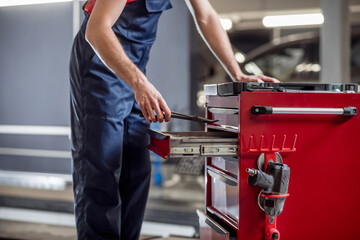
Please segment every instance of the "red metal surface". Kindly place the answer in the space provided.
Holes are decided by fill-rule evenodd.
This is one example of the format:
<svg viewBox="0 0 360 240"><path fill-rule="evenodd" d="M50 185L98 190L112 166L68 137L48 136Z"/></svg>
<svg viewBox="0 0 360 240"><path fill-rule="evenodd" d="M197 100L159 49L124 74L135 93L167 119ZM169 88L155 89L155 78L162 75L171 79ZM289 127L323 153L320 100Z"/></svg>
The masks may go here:
<svg viewBox="0 0 360 240"><path fill-rule="evenodd" d="M231 227L237 230L237 240L261 240L268 239L270 233L279 231L283 240L317 240L321 239L332 240L338 239L355 240L360 239L360 231L358 230L360 210L358 206L360 195L358 190L360 162L358 154L360 129L360 113L356 116L283 114L279 115L254 115L250 112L253 105L260 105L278 107L323 108L340 108L350 106L360 109L360 94L346 93L285 93L243 92L240 96L224 97L209 97L207 106L232 107L237 106L239 110L240 128L238 132L239 148L239 172L237 176L239 191L239 222L230 224L225 221L226 217L211 206L211 179L206 173L206 213L216 215ZM257 168L257 159L260 153L265 153L266 159L276 159L273 152L280 152L284 163L290 167L291 171L289 190L292 196L286 202L282 214L276 217L276 224L265 224L265 214L258 206L257 199L261 188L248 185L246 168ZM149 149L164 157L169 154L169 140L152 139ZM211 164L211 158L207 158L206 167ZM214 118L212 114L207 111L207 117ZM207 125L206 130L213 130ZM307 228L301 228L305 223Z"/></svg>
<svg viewBox="0 0 360 240"><path fill-rule="evenodd" d="M165 159L167 158L170 153L170 137L168 136L167 135L165 139L161 139L150 136L150 144L146 147L151 151L152 151L160 156Z"/></svg>
<svg viewBox="0 0 360 240"><path fill-rule="evenodd" d="M266 240L274 240L272 236L275 232L278 236L277 240L280 240L280 232L278 231L276 227L277 225L277 217L275 217L272 224L271 225L269 215L265 215L265 234Z"/></svg>
<svg viewBox="0 0 360 240"><path fill-rule="evenodd" d="M282 137L282 140L278 147L275 146L276 135L272 135L272 138L271 143L268 147L264 146L264 140L265 136L261 134L259 146L257 145L254 139L253 135L250 136L248 146L248 150L249 152L260 153L265 153L270 152L268 153L279 152L292 152L296 151L295 145L296 145L297 138L297 134L296 133L294 137L291 146L287 147L286 148L286 144L290 144L287 141L287 135L284 134Z"/></svg>
<svg viewBox="0 0 360 240"><path fill-rule="evenodd" d="M360 239L360 233L358 229L360 210L357 206L360 198L360 193L358 189L360 163L357 151L359 147L360 121L360 115L352 117L329 115L252 115L250 110L253 105L263 105L277 107L310 107L339 108L347 106L353 106L360 109L360 94L272 93L259 93L243 92L240 98L240 132L239 136L240 150L240 198L240 214L238 240L246 239L259 240L265 239L264 232L264 214L257 205L257 198L260 188L252 187L247 184L246 168L256 168L258 153L253 153L248 150L257 147L250 147L249 141L252 137L255 142L260 142L263 135L263 150L269 146L284 146L290 149L295 149L294 142L296 143L296 152L286 153L281 154L285 164L289 165L291 172L289 187L292 197L286 200L283 213L277 217L277 228L281 233L282 239L300 240L304 239L313 240L324 239L328 240L337 239ZM277 136L288 136L289 140L283 141L282 137ZM299 228L306 223L306 229ZM342 196L346 191L347 197ZM291 140L296 136L298 140ZM276 140L272 139L275 134Z"/></svg>

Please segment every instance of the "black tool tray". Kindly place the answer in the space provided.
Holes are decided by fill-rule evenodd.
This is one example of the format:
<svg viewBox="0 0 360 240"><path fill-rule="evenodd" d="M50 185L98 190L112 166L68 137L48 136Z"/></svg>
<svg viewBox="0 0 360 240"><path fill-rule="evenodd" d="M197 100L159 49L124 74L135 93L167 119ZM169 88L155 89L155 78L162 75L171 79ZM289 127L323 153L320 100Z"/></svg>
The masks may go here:
<svg viewBox="0 0 360 240"><path fill-rule="evenodd" d="M252 92L256 91L261 92L333 92L337 93L338 92L342 93L347 92L351 92L353 93L358 91L358 84L345 84L337 83L331 84L327 83L321 84L323 83L265 83L231 82L228 83L214 84L204 85L204 91L206 95L211 95L226 96L237 95L244 91L248 91Z"/></svg>

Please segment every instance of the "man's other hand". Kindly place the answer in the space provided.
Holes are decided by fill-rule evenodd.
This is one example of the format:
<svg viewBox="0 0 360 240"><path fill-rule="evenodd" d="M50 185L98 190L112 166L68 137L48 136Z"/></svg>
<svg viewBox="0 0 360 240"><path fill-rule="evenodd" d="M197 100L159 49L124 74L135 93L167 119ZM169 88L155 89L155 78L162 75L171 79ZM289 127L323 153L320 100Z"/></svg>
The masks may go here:
<svg viewBox="0 0 360 240"><path fill-rule="evenodd" d="M274 78L263 75L258 76L254 75L248 75L242 74L235 78L239 82L267 82L280 83L280 81Z"/></svg>
<svg viewBox="0 0 360 240"><path fill-rule="evenodd" d="M145 118L149 123L153 122L154 123L158 121L161 123L165 120L167 123L171 117L171 112L165 101L161 95L153 85L150 82L146 81L141 84L133 88L135 95L135 99L139 106ZM156 114L155 117L154 110Z"/></svg>

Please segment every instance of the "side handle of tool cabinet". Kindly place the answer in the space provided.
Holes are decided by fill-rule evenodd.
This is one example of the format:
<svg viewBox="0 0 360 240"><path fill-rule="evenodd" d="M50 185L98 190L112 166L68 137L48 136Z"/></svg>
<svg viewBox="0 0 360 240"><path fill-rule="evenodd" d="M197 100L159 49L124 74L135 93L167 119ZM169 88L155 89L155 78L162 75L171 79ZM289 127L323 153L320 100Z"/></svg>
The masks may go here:
<svg viewBox="0 0 360 240"><path fill-rule="evenodd" d="M332 108L302 108L282 107L262 106L254 105L251 109L252 114L256 115L273 114L301 114L322 115L336 115L353 116L357 115L357 108L355 107Z"/></svg>

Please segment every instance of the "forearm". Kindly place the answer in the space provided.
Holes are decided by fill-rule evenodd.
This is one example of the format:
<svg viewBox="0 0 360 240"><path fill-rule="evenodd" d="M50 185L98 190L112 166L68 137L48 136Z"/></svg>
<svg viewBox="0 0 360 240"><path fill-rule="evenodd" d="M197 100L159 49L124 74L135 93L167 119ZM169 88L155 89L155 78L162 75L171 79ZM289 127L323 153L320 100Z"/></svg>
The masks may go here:
<svg viewBox="0 0 360 240"><path fill-rule="evenodd" d="M215 11L211 11L206 21L197 20L197 23L205 40L214 53L225 66L232 76L237 79L242 73L238 64L235 59L231 44L229 38L227 34L222 27L218 16Z"/></svg>
<svg viewBox="0 0 360 240"><path fill-rule="evenodd" d="M207 0L186 0L187 5L193 16L196 25L201 36L212 52L222 65L233 80L240 79L242 73L235 59L233 51L229 39L220 22L219 16Z"/></svg>

